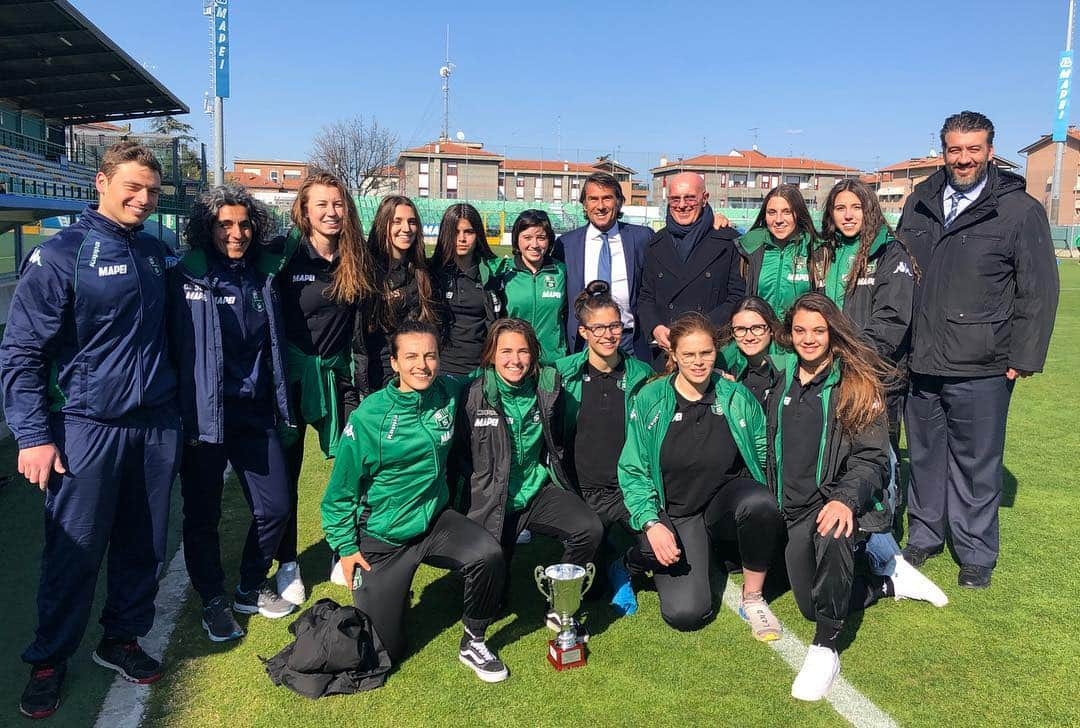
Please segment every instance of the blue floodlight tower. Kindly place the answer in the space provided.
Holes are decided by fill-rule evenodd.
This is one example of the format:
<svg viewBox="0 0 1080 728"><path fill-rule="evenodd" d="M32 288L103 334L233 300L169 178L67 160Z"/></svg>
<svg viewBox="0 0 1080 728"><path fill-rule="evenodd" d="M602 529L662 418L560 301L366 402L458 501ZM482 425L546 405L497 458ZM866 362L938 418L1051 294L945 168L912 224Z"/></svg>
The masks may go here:
<svg viewBox="0 0 1080 728"><path fill-rule="evenodd" d="M230 96L229 53L229 0L205 0L203 12L210 19L211 43L211 72L214 91L213 114L213 185L224 184L224 165L223 99Z"/></svg>

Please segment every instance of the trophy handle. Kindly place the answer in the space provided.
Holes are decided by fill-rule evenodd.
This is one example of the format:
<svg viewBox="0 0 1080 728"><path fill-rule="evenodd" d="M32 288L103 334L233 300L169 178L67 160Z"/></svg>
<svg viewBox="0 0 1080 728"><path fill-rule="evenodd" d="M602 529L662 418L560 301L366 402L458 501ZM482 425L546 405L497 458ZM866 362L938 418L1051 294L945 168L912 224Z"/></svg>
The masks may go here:
<svg viewBox="0 0 1080 728"><path fill-rule="evenodd" d="M538 590L545 596L549 603L552 603L552 596L549 590L545 588L546 578L544 574L544 567L538 565L534 572L534 577Z"/></svg>
<svg viewBox="0 0 1080 728"><path fill-rule="evenodd" d="M582 588L582 595L588 592L594 581L596 569L594 563L588 563L585 567L586 573Z"/></svg>

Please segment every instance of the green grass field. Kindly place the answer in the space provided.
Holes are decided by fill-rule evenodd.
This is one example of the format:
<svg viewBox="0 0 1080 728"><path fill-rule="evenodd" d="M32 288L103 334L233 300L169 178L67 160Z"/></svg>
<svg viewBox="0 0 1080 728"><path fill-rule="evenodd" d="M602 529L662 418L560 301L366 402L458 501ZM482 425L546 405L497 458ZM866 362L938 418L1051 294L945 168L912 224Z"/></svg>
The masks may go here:
<svg viewBox="0 0 1080 728"><path fill-rule="evenodd" d="M556 558L556 545L539 540L519 550L514 561L511 614L490 630L491 640L513 672L505 684L484 685L456 660L462 582L452 574L423 566L418 573L407 623L413 653L380 690L361 695L309 701L271 684L258 657L269 657L288 642L288 620L247 620L249 635L242 642L212 646L200 628L197 600L190 591L168 651L166 679L151 689L145 725L159 726L530 725L638 725L658 722L693 725L842 725L845 721L826 703L803 705L788 696L793 672L769 647L754 642L738 617L720 605L716 620L698 633L677 633L661 622L655 592L640 592L641 609L635 617L615 620L602 601L587 603L593 635L589 665L558 675L546 664L542 604L531 578L532 567ZM1070 365L1080 357L1080 266L1071 261L1061 263L1062 297L1046 374L1019 383L1013 397L1006 452L1006 486L1001 518L1003 552L990 590L975 592L956 587L957 567L947 555L928 562L924 570L944 588L952 603L941 611L923 603L886 601L849 620L841 674L902 726L1080 726L1080 630L1078 626L1080 539L1075 523L1080 481L1073 464L1080 447L1080 399ZM19 481L0 489L0 504L7 526L0 534L6 604L0 626L0 725L18 721L14 708L26 674L17 656L31 634L41 532L40 495ZM348 601L347 591L326 581L327 549L320 539L318 505L330 468L312 445L301 486L301 564L312 596ZM100 631L94 624L74 661L57 725L90 725L108 685L108 676L88 659ZM232 579L249 516L237 487L228 489L223 544ZM814 628L801 617L789 593L772 605L787 629L809 643ZM15 452L9 443L0 453L7 472Z"/></svg>

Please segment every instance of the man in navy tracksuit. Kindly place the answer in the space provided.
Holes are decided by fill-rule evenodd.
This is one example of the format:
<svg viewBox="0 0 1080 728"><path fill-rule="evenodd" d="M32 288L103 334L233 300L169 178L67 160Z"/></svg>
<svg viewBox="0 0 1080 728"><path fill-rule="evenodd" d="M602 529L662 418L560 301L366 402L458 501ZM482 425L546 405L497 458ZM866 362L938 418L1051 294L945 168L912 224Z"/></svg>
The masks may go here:
<svg viewBox="0 0 1080 728"><path fill-rule="evenodd" d="M45 537L38 594L38 624L35 639L21 656L33 669L19 708L27 717L42 718L56 711L67 660L77 650L87 625L101 561L108 547L108 591L101 619L105 633L92 658L132 682L151 683L161 676L161 664L144 653L135 638L146 635L153 624L157 579L165 557L170 492L180 453L180 422L175 404L176 376L165 346L165 270L172 256L164 244L140 230L155 208L160 190L160 165L147 148L125 141L107 151L96 179L100 203L85 210L78 222L41 244L23 263L0 350L5 415L19 446L19 471L45 492Z"/></svg>
<svg viewBox="0 0 1080 728"><path fill-rule="evenodd" d="M266 577L293 510L285 460L276 428L280 422L289 426L280 301L273 280L285 261L268 253L263 244L271 223L266 208L240 186L228 185L209 190L195 203L186 235L192 249L169 274L169 340L178 371L180 408L184 423L185 442L181 481L184 503L183 543L188 572L203 603L203 625L212 641L228 641L244 635L231 611L278 618L296 609L276 592ZM233 466L253 516L241 560L239 584L230 607L226 597L218 534L226 461Z"/></svg>

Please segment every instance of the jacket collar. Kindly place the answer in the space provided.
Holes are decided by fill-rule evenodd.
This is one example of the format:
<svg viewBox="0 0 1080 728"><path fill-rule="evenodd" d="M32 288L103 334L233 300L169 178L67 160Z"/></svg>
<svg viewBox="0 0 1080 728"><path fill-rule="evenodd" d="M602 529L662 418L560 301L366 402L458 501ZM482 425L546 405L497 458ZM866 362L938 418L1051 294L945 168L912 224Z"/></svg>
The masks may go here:
<svg viewBox="0 0 1080 728"><path fill-rule="evenodd" d="M401 410L416 411L423 409L430 399L433 390L437 385L437 377L433 380L430 386L422 392L413 391L404 392L399 389L400 381L400 376L395 375L384 388L395 409Z"/></svg>
<svg viewBox="0 0 1080 728"><path fill-rule="evenodd" d="M80 218L90 228L110 235L128 240L132 239L137 233L143 230L144 226L140 224L130 227L123 226L100 213L97 204L90 204L84 210Z"/></svg>

